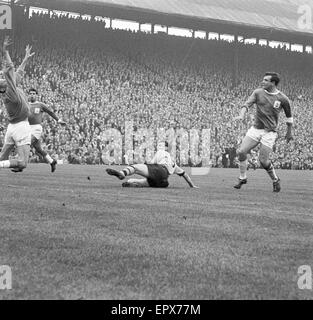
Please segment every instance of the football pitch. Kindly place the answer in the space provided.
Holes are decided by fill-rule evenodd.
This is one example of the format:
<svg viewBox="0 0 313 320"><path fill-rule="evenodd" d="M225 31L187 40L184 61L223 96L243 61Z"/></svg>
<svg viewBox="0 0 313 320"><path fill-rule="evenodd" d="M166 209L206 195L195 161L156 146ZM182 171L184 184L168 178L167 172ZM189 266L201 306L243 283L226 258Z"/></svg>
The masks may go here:
<svg viewBox="0 0 313 320"><path fill-rule="evenodd" d="M263 170L248 171L248 184L236 191L233 187L239 171L234 169L212 169L208 176L191 176L200 189L191 189L179 176L171 177L169 189L144 189L122 188L120 181L106 174L104 166L89 166L59 165L56 172L52 174L48 165L31 165L22 173L14 174L7 170L0 170L0 265L9 265L12 271L12 290L0 290L0 299L190 299L194 300L221 299L313 299L313 290L299 290L297 283L299 278L298 269L301 265L310 265L313 269L313 214L312 203L313 171L277 171L282 181L282 191L278 194L272 193L272 182Z"/></svg>

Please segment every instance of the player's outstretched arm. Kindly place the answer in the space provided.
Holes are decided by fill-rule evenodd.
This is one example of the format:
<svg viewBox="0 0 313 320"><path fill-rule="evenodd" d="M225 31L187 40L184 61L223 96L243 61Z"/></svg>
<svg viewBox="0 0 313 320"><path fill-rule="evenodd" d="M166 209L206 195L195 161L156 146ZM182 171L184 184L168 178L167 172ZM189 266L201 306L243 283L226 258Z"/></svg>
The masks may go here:
<svg viewBox="0 0 313 320"><path fill-rule="evenodd" d="M239 116L233 118L234 121L239 120L244 120L245 115L249 108L255 103L256 103L257 99L257 91L255 90L244 104L241 109L240 112Z"/></svg>
<svg viewBox="0 0 313 320"><path fill-rule="evenodd" d="M36 53L32 52L31 53L32 47L29 45L27 45L25 51L25 56L20 66L18 67L17 72L18 73L23 73L28 60Z"/></svg>
<svg viewBox="0 0 313 320"><path fill-rule="evenodd" d="M184 173L182 176L184 179L188 184L191 188L198 188L196 189L200 188L196 186L192 181L189 175L185 172Z"/></svg>
<svg viewBox="0 0 313 320"><path fill-rule="evenodd" d="M286 122L287 126L287 130L285 138L288 144L291 140L295 139L293 137L292 129L293 125L293 119L291 109L291 105L289 99L285 99L287 100L283 102L282 106L284 110L287 119Z"/></svg>
<svg viewBox="0 0 313 320"><path fill-rule="evenodd" d="M185 178L184 179L188 184L191 188L198 188L192 181L188 174L181 168L175 164L175 166L174 173L180 176L181 177Z"/></svg>
<svg viewBox="0 0 313 320"><path fill-rule="evenodd" d="M15 71L14 66L9 53L8 48L12 43L9 37L7 35L4 40L2 49L3 49L5 67L4 74L7 81L9 90L8 89L7 93L10 97L10 99L15 101L19 99L19 96L17 91L16 80Z"/></svg>
<svg viewBox="0 0 313 320"><path fill-rule="evenodd" d="M47 113L48 114L57 121L60 125L65 126L66 124L66 122L65 122L61 119L57 117L57 116L46 104L42 104L43 108L43 111Z"/></svg>
<svg viewBox="0 0 313 320"><path fill-rule="evenodd" d="M294 140L292 130L293 123L292 122L288 122L288 121L292 121L292 117L291 119L287 119L287 132L285 138L288 144L291 140Z"/></svg>
<svg viewBox="0 0 313 320"><path fill-rule="evenodd" d="M10 36L6 36L3 43L3 52L6 65L11 65L12 63L12 61L9 53L8 48L12 43L9 37Z"/></svg>

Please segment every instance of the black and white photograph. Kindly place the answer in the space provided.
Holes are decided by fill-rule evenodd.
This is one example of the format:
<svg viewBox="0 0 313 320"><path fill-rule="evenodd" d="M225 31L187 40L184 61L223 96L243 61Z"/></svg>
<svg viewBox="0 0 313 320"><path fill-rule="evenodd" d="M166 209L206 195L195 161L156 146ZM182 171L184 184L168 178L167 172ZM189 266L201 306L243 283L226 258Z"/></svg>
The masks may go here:
<svg viewBox="0 0 313 320"><path fill-rule="evenodd" d="M313 300L313 0L0 0L0 300L89 300L111 301L106 313L115 319L138 318L200 318L204 311L201 301L232 300Z"/></svg>

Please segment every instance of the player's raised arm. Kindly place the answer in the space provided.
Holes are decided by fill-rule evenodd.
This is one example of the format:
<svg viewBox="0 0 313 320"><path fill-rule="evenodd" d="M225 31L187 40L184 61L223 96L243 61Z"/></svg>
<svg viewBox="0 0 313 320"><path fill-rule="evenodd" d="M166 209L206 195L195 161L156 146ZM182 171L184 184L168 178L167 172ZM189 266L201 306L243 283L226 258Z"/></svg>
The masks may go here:
<svg viewBox="0 0 313 320"><path fill-rule="evenodd" d="M12 43L9 38L7 35L3 43L3 50L5 67L3 71L3 73L7 82L7 87L6 94L9 99L13 102L17 102L20 101L20 96L17 89L15 71L14 66L9 53L8 48Z"/></svg>
<svg viewBox="0 0 313 320"><path fill-rule="evenodd" d="M53 118L60 124L63 126L66 125L66 121L65 123L61 118L58 118L58 117L46 104L42 103L42 110L48 114Z"/></svg>
<svg viewBox="0 0 313 320"><path fill-rule="evenodd" d="M244 120L245 115L246 113L253 104L256 103L257 99L256 95L256 91L255 90L252 94L244 104L241 109L240 112L239 116L233 118L233 120Z"/></svg>
<svg viewBox="0 0 313 320"><path fill-rule="evenodd" d="M25 51L25 56L21 64L18 68L16 72L20 77L22 77L25 70L25 65L26 67L27 61L36 53L32 52L31 53L32 47L29 45L27 45Z"/></svg>
<svg viewBox="0 0 313 320"><path fill-rule="evenodd" d="M9 37L10 36L6 36L3 43L3 48L4 60L7 66L9 65L13 65L8 49L8 48L12 43Z"/></svg>
<svg viewBox="0 0 313 320"><path fill-rule="evenodd" d="M283 102L282 106L284 110L287 120L286 122L287 126L287 132L285 138L288 144L291 140L295 139L293 137L292 131L293 121L293 119L291 109L291 107L289 99L285 99L287 100Z"/></svg>

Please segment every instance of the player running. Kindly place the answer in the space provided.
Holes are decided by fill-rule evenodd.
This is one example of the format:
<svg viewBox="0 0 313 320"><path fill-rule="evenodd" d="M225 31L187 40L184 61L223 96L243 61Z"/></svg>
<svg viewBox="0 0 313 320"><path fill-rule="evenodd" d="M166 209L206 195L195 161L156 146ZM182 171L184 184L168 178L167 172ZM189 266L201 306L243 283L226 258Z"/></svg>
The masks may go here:
<svg viewBox="0 0 313 320"><path fill-rule="evenodd" d="M243 120L246 113L253 104L256 104L256 112L254 124L248 131L240 146L238 152L240 164L240 175L238 183L233 187L239 189L240 189L242 185L247 183L247 178L246 174L247 168L247 154L260 143L259 158L260 165L266 170L273 182L273 192L278 192L281 190L280 181L269 158L271 152L277 138L277 130L279 114L283 108L287 119L287 132L285 138L288 144L293 139L292 130L293 118L292 118L290 102L286 95L279 91L277 87L280 81L279 74L272 72L266 72L261 84L261 88L256 89L245 103L242 108L239 116L234 118L234 120Z"/></svg>
<svg viewBox="0 0 313 320"><path fill-rule="evenodd" d="M31 129L28 121L29 107L27 99L24 93L16 84L16 74L14 68L8 49L11 44L9 37L5 37L3 45L3 50L5 66L3 70L3 76L0 74L0 95L8 115L9 124L5 136L4 145L0 154L0 168L17 168L22 170L26 168L30 151L31 135ZM15 145L17 149L17 159L11 160L7 160L11 151Z"/></svg>
<svg viewBox="0 0 313 320"><path fill-rule="evenodd" d="M43 157L51 167L51 172L54 172L56 169L57 161L50 156L47 152L43 150L40 140L42 135L43 130L42 125L43 117L43 113L47 113L50 116L57 121L58 124L65 126L66 124L62 119L58 118L56 114L52 111L50 109L46 104L41 102L37 100L38 91L32 87L29 91L29 99L30 113L28 118L31 129L32 138L31 143L31 147L34 147L37 153Z"/></svg>
<svg viewBox="0 0 313 320"><path fill-rule="evenodd" d="M190 178L188 174L173 161L170 155L167 151L163 150L159 150L155 155L150 164L136 164L128 166L124 170L119 171L112 169L106 169L106 172L110 175L116 176L121 180L125 179L125 177L130 175L137 174L144 177L144 179L130 179L122 184L123 187L142 187L165 188L169 186L168 178L171 174L176 174L184 178L185 180L191 188L199 188L194 185ZM166 142L166 147L168 146Z"/></svg>

